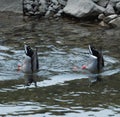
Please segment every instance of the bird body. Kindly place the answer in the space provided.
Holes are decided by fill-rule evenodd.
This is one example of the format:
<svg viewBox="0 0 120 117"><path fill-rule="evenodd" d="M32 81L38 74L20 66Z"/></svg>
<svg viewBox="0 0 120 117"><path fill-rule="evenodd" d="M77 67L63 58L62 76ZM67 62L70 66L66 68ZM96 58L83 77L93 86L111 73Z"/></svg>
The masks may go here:
<svg viewBox="0 0 120 117"><path fill-rule="evenodd" d="M96 50L93 46L89 45L89 59L87 65L83 65L82 68L82 69L86 69L93 73L99 73L102 69L104 66L104 61L103 56L101 51Z"/></svg>
<svg viewBox="0 0 120 117"><path fill-rule="evenodd" d="M35 50L31 49L31 47L27 45L24 46L25 51L25 55L26 55L24 60L23 61L22 65L20 65L19 64L18 69L21 70L26 73L30 73L37 72L39 68L39 64L38 60L37 49Z"/></svg>

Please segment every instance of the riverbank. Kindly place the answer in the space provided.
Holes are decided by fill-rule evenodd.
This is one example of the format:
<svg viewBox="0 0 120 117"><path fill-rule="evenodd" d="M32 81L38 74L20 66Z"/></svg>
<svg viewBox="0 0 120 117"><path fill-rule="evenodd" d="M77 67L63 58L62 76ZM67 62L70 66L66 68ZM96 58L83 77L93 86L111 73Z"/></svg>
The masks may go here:
<svg viewBox="0 0 120 117"><path fill-rule="evenodd" d="M120 9L119 11L120 5L120 0L84 0L86 1L80 0L43 0L39 0L39 2L30 2L29 0L25 0L24 5L23 5L23 3L22 0L5 0L7 1L1 0L0 3L0 12L9 11L17 13L20 13L24 15L26 14L29 16L34 15L35 17L36 13L39 17L50 18L59 18L63 16L76 18L80 20L82 19L83 21L87 19L88 21L92 19L94 21L98 21L98 24L104 27L120 27ZM24 10L23 7L24 6ZM32 7L33 6L35 7ZM24 14L23 12L24 11Z"/></svg>

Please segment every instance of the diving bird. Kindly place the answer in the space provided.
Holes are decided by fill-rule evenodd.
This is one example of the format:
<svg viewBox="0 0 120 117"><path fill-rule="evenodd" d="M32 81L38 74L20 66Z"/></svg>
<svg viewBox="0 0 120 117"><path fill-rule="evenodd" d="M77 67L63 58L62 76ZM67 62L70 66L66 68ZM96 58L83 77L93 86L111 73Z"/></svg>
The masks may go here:
<svg viewBox="0 0 120 117"><path fill-rule="evenodd" d="M96 48L90 45L89 46L89 59L87 65L83 65L82 68L82 69L86 69L90 71L92 73L99 73L102 69L104 66L104 61L101 49L99 52L97 49L94 49Z"/></svg>
<svg viewBox="0 0 120 117"><path fill-rule="evenodd" d="M26 55L24 60L23 61L22 65L18 65L18 70L21 70L26 73L30 73L37 72L39 69L39 64L38 59L37 48L34 50L28 45L25 44L24 47L25 51L25 55Z"/></svg>

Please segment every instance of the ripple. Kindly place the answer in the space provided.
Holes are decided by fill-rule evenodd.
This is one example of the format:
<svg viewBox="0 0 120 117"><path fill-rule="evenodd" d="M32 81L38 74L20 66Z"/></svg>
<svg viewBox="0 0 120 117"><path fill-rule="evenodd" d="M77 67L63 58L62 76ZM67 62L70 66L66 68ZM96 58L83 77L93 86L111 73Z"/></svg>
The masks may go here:
<svg viewBox="0 0 120 117"><path fill-rule="evenodd" d="M86 75L72 74L63 74L61 75L57 75L53 77L51 77L47 80L42 80L44 81L37 82L37 87L46 87L55 85L59 84L57 85L62 85L63 84L67 81L69 81L77 79L82 79L83 77L86 78L88 77ZM12 86L12 87L8 89L9 88L1 88L0 92L15 91L21 89L26 89L25 85L21 84L22 85L18 85ZM34 84L32 84L28 87L31 88L36 88Z"/></svg>
<svg viewBox="0 0 120 117"><path fill-rule="evenodd" d="M71 81L73 80L87 78L92 77L94 79L89 79L93 82L97 80L94 78L95 77L99 75L103 76L109 76L120 72L119 66L119 62L117 59L106 55L104 56L105 60L105 67L103 72L99 74L94 74L90 75L90 74L81 70L81 66L86 63L89 56L90 55L86 52L88 51L87 49L75 48L68 50L65 49L65 50L57 48L58 49L53 49L51 52L46 55L46 51L41 53L42 52L37 53L39 54L40 70L37 74L38 76L47 77L47 81L45 78L43 81L37 82L38 87L45 87L60 84L58 85L63 84L67 81ZM14 53L12 55L9 53L4 52L4 54L0 54L3 56L7 58L9 55L9 59L5 59L1 61L0 66L1 71L0 76L0 80L8 80L19 79L20 77L24 77L22 72L17 72L16 69L19 61L24 58L24 51L22 50L10 50ZM13 86L17 89L23 89L25 88L24 85L16 85L18 86ZM35 85L31 85L30 88L33 88L34 86ZM74 72L74 68L77 68L76 72L75 70ZM2 88L3 92L5 89L3 90Z"/></svg>
<svg viewBox="0 0 120 117"><path fill-rule="evenodd" d="M64 116L71 117L78 117L83 116L81 117L94 116L100 117L103 116L112 116L119 117L119 109L117 109L114 107L110 107L107 109L102 108L98 107L93 107L92 109L80 107L81 106L77 107L70 107L66 108L68 107L64 108L66 107L60 107L56 105L55 107L55 105L53 106L43 105L39 103L31 102L14 102L10 104L0 104L0 115L4 115L11 116L9 115L16 116L21 116L19 115L24 116L22 115L29 117L33 117L31 116L38 117L42 116L53 117L60 117ZM42 113L42 111L46 111L45 113ZM46 110L50 110L50 112L46 112L48 111ZM34 114L36 113L34 112L39 112L39 115L38 113ZM57 115L53 114L56 113Z"/></svg>
<svg viewBox="0 0 120 117"><path fill-rule="evenodd" d="M15 102L12 104L3 104L5 105L1 104L0 105L0 115L16 115L14 116L21 115L25 115L28 114L26 115L33 114L34 114L34 111L42 109L36 104L38 103L30 102Z"/></svg>
<svg viewBox="0 0 120 117"><path fill-rule="evenodd" d="M0 97L1 95L0 102L0 116L8 116L47 117L78 117L95 116L99 117L104 116L119 116L120 107L115 105L119 104L118 103L119 89L119 85L118 80L113 80L119 78L118 72L120 72L119 67L120 69L119 56L118 50L119 48L119 37L113 36L110 37L105 34L105 30L98 27L87 27L81 26L81 23L73 20L71 21L65 19L53 20L41 19L38 21L26 21L24 22L21 15L13 15L13 13L2 13L2 27L0 35L0 42L2 46L0 46ZM81 66L87 62L89 54L88 53L88 49L82 49L91 43L97 46L105 45L104 49L110 49L103 51L105 62L105 67L104 71L100 74L102 78L106 78L106 76L114 75L116 77L107 80L105 80L109 82L101 82L92 87L88 87L88 82L81 79L90 79L89 73L85 73L81 70ZM37 74L32 76L32 77L37 79L37 86L36 88L33 82L30 86L25 86L25 82L30 77L26 77L26 75L21 72L17 72L17 67L18 63L22 61L24 57L24 53L23 46L24 41L29 42L31 46L35 46L38 48L38 52L40 65L40 70ZM95 77L99 74L93 74L95 76ZM104 106L101 104L107 104Z"/></svg>
<svg viewBox="0 0 120 117"><path fill-rule="evenodd" d="M3 51L11 49L11 47L3 46L0 45L0 51L2 51L5 50Z"/></svg>

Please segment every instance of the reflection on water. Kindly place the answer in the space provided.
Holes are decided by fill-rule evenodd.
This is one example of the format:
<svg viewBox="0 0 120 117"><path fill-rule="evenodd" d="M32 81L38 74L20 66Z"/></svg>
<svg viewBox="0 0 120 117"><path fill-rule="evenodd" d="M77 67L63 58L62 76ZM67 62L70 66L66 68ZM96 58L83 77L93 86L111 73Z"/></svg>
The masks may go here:
<svg viewBox="0 0 120 117"><path fill-rule="evenodd" d="M37 83L34 77L34 74L25 74L24 77L25 81L25 85L28 86L30 86L33 82L36 88L37 87Z"/></svg>
<svg viewBox="0 0 120 117"><path fill-rule="evenodd" d="M65 20L67 19L53 20L42 19L36 22L32 21L24 22L19 20L18 24L16 25L12 22L8 25L6 19L3 23L7 24L2 27L0 35L0 75L0 116L24 116L33 117L31 116L40 117L52 117L56 116L77 117L81 116L83 117L90 116L94 117L109 116L113 116L118 117L120 112L119 87L120 66L119 62L120 60L118 50L113 46L119 47L119 43L112 39L112 43L108 43L108 36L103 29L94 25L91 27L87 27L81 26L80 22ZM103 45L103 50L105 61L105 67L103 72L99 74L91 74L81 69L81 66L87 62L88 56L88 49L86 49L90 43L92 43L99 47L99 46ZM27 42L31 44L32 47L36 46L38 49L40 68L39 72L34 74L25 74L17 70L17 65L22 61L24 57L23 42Z"/></svg>

